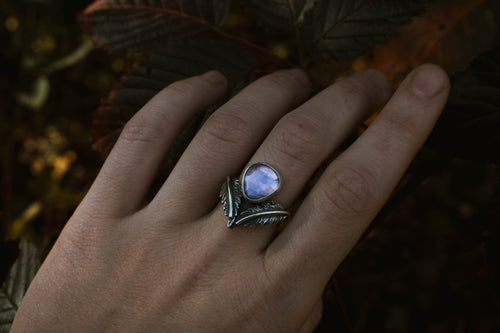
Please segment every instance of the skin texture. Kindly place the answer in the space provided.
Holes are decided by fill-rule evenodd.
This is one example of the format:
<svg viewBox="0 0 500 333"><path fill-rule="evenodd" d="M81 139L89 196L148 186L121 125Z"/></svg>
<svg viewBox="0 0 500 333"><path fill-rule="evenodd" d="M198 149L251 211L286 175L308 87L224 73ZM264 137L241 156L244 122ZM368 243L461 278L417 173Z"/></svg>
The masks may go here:
<svg viewBox="0 0 500 333"><path fill-rule="evenodd" d="M14 321L12 332L217 332L312 332L318 323L322 312L321 295L330 277L383 205L432 129L447 99L450 81L441 69L433 65L425 65L411 72L392 97L388 81L381 72L374 70L358 73L329 87L312 98L309 79L299 69L280 71L257 80L216 111L196 136L155 198L144 207L144 197L170 145L193 116L215 103L225 94L226 80L219 72L212 72L175 83L166 88L139 111L127 125L87 195L67 224L31 285ZM275 199L286 207L291 205L317 167L328 158L363 120L382 106L382 112L364 134L330 164L283 231L278 236L274 226L229 229L218 198L218 192L227 175L239 175L247 165L258 161L267 162L280 172L284 186Z"/></svg>

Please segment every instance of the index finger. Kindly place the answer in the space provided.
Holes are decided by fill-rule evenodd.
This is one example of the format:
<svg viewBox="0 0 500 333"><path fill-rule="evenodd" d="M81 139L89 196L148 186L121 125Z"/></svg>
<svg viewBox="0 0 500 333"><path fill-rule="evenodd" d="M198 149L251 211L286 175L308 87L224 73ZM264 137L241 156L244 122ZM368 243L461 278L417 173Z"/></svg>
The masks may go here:
<svg viewBox="0 0 500 333"><path fill-rule="evenodd" d="M311 303L320 296L331 275L359 239L363 232L385 203L417 152L423 144L434 126L447 99L449 88L449 80L443 70L433 65L424 65L409 75L374 122L365 133L331 164L311 191L291 222L268 248L264 258L268 276L279 279L290 286L292 291L301 292L301 299L310 299Z"/></svg>

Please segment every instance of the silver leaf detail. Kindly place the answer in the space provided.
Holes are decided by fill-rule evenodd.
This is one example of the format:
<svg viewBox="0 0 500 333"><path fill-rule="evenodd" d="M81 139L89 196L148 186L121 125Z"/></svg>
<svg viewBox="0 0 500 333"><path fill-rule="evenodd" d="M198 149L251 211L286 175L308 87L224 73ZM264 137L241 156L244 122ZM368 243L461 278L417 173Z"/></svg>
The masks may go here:
<svg viewBox="0 0 500 333"><path fill-rule="evenodd" d="M227 177L226 182L222 186L219 196L223 205L224 211L226 216L228 216L228 227L230 227L234 224L235 218L238 214L242 199L242 192L241 187L237 178L235 177Z"/></svg>
<svg viewBox="0 0 500 333"><path fill-rule="evenodd" d="M237 216L237 220L233 222L233 227L240 226L264 225L271 224L278 224L282 223L286 221L290 214L289 212L285 211L283 207L275 202L271 201L256 205L248 208L242 212Z"/></svg>

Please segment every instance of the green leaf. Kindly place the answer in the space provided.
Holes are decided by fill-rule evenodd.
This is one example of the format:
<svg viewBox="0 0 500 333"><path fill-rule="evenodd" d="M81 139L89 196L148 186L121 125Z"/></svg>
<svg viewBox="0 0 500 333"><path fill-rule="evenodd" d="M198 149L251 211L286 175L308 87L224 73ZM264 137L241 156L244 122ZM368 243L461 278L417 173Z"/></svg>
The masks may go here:
<svg viewBox="0 0 500 333"><path fill-rule="evenodd" d="M146 50L156 47L161 47L170 42L189 38L204 30L212 29L225 23L231 0L159 0L155 1L135 0L97 0L85 10L80 20L97 45L101 47L105 47L111 51L117 51L126 50L130 52Z"/></svg>
<svg viewBox="0 0 500 333"><path fill-rule="evenodd" d="M108 99L104 100L95 112L93 124L95 149L108 154L126 122L155 95L169 84L192 76L199 75L213 69L221 71L228 79L228 97L233 95L250 80L250 74L255 66L253 55L247 48L233 42L219 40L215 41L198 41L169 47L152 53L136 63L125 77L118 83ZM164 168L168 171L172 169L185 148L210 112L207 112L196 117L179 137L166 160Z"/></svg>
<svg viewBox="0 0 500 333"><path fill-rule="evenodd" d="M12 323L15 315L27 290L29 285L34 277L40 265L37 248L32 244L25 240L21 240L19 244L20 252L19 256L11 268L9 274L0 291L0 333L9 332Z"/></svg>
<svg viewBox="0 0 500 333"><path fill-rule="evenodd" d="M393 34L398 27L407 22L414 16L421 12L423 8L423 0L317 0L316 4L310 15L306 15L306 20L302 34L302 46L308 51L320 58L342 60L354 58L372 47L376 44L384 41Z"/></svg>
<svg viewBox="0 0 500 333"><path fill-rule="evenodd" d="M498 129L500 125L500 49L496 49L478 56L466 71L454 75L451 80L451 90L448 102L427 144L432 147L446 154L451 154L460 158L487 161L500 162L500 133Z"/></svg>
<svg viewBox="0 0 500 333"><path fill-rule="evenodd" d="M248 7L250 11L257 20L259 24L266 28L273 30L287 32L292 32L299 27L302 22L307 11L312 9L316 0L250 0L248 3Z"/></svg>

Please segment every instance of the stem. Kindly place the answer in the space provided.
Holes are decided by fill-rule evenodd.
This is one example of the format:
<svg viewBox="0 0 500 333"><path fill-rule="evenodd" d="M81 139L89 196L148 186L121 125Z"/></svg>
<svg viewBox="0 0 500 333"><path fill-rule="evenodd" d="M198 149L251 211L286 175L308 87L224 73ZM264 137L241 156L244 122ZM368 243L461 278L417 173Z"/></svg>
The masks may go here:
<svg viewBox="0 0 500 333"><path fill-rule="evenodd" d="M296 9L292 0L288 0L288 6L290 11L290 15L292 19L291 26L292 24L294 28L295 38L295 42L299 59L299 61L303 69L304 62L304 59L301 47L300 46L300 32L297 26L298 19L297 16Z"/></svg>
<svg viewBox="0 0 500 333"><path fill-rule="evenodd" d="M210 25L211 29L223 37L229 39L258 51L271 57L285 64L289 67L294 68L298 67L298 65L288 60L283 58L269 50L263 47L241 38L230 34L223 31L218 27Z"/></svg>

